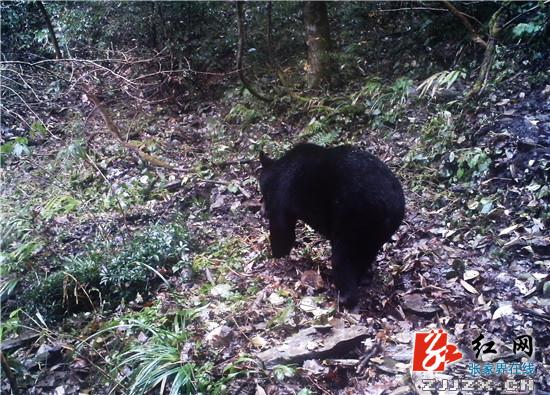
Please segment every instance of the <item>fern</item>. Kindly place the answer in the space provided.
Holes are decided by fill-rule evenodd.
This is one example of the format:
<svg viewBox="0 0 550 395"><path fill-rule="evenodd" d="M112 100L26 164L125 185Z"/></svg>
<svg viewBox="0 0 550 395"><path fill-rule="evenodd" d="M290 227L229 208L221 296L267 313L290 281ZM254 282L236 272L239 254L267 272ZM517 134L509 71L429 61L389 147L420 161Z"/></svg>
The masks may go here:
<svg viewBox="0 0 550 395"><path fill-rule="evenodd" d="M44 219L48 220L58 215L62 215L73 211L80 205L80 201L76 199L69 195L59 195L53 197L46 202L41 211L41 215Z"/></svg>

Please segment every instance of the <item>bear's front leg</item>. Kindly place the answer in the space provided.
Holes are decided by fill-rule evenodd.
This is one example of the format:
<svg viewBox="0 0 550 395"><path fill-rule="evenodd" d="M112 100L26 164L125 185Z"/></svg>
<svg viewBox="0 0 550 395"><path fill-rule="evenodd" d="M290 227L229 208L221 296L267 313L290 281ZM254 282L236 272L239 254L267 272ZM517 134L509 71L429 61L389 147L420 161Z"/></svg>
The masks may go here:
<svg viewBox="0 0 550 395"><path fill-rule="evenodd" d="M355 306L358 302L358 281L357 274L355 270L356 264L355 259L351 253L350 255L350 248L345 245L345 243L336 241L331 243L332 245L332 254L333 276L335 285L339 293L339 299L341 304L350 308Z"/></svg>
<svg viewBox="0 0 550 395"><path fill-rule="evenodd" d="M273 257L280 258L289 254L295 242L295 233L296 219L286 216L280 215L278 216L274 215L269 219L270 227L270 243Z"/></svg>

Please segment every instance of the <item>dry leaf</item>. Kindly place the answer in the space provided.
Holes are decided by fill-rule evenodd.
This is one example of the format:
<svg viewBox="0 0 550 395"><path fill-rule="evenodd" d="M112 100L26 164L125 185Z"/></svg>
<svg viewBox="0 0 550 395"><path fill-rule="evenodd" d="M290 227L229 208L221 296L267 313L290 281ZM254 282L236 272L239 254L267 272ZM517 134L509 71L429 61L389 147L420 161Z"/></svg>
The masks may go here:
<svg viewBox="0 0 550 395"><path fill-rule="evenodd" d="M464 280L460 280L460 284L470 293L475 294L479 294L479 293L476 288L471 285L465 281Z"/></svg>
<svg viewBox="0 0 550 395"><path fill-rule="evenodd" d="M474 279L478 277L480 273L476 270L466 270L463 276L464 281L468 281Z"/></svg>
<svg viewBox="0 0 550 395"><path fill-rule="evenodd" d="M501 317L506 316L513 314L514 310L513 306L510 304L509 304L498 307L493 314L492 319L495 320Z"/></svg>

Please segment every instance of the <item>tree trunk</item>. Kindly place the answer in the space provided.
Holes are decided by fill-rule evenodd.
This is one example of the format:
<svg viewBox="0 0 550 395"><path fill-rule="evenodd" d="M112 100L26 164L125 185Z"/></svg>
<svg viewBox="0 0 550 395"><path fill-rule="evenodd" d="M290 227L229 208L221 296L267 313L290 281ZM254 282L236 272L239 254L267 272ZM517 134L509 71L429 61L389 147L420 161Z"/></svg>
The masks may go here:
<svg viewBox="0 0 550 395"><path fill-rule="evenodd" d="M307 80L309 88L318 88L324 83L329 82L331 65L329 54L331 47L329 26L326 2L322 1L308 1L304 3L304 22L306 33L307 55Z"/></svg>
<svg viewBox="0 0 550 395"><path fill-rule="evenodd" d="M151 8L150 19L150 28L149 47L153 49L157 49L158 47L158 36L157 27L158 19L157 17L158 13L157 8L158 10L158 3L156 2L151 2L150 4Z"/></svg>
<svg viewBox="0 0 550 395"><path fill-rule="evenodd" d="M270 66L274 67L274 59L272 43L272 1L268 1L267 4L267 50L268 62Z"/></svg>
<svg viewBox="0 0 550 395"><path fill-rule="evenodd" d="M45 20L49 32L50 38L54 47L56 55L56 59L61 59L62 55L54 29L49 15L44 5L41 1L37 1L37 5Z"/></svg>
<svg viewBox="0 0 550 395"><path fill-rule="evenodd" d="M261 100L268 102L272 101L272 99L265 96L256 91L249 81L245 77L243 69L243 63L244 45L246 33L245 30L244 20L243 1L237 1L237 16L238 32L239 36L238 40L237 63L237 69L239 77L243 85L252 95Z"/></svg>
<svg viewBox="0 0 550 395"><path fill-rule="evenodd" d="M479 34L466 17L452 4L448 1L443 1L443 3L455 17L457 17L470 33L472 40L481 46L485 49L487 48L488 44L483 40Z"/></svg>
<svg viewBox="0 0 550 395"><path fill-rule="evenodd" d="M480 69L479 74L476 81L467 95L468 100L469 99L475 98L482 94L486 86L490 76L490 72L494 61L496 45L496 41L501 30L501 17L503 10L507 7L507 3L504 5L493 14L489 23L489 37Z"/></svg>

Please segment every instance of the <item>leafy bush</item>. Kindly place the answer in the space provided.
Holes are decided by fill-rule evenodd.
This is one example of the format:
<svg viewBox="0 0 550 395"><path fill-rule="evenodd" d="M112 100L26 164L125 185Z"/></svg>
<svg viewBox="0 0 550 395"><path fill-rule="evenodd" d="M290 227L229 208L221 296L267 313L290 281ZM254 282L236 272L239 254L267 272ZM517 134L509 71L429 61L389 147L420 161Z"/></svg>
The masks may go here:
<svg viewBox="0 0 550 395"><path fill-rule="evenodd" d="M169 227L152 227L136 237L125 247L121 253L113 258L108 264L103 266L101 272L101 284L109 287L114 286L121 290L126 288L145 287L155 269L165 264L174 264L182 260L186 260L189 249L187 233L180 225Z"/></svg>
<svg viewBox="0 0 550 395"><path fill-rule="evenodd" d="M423 127L419 143L406 155L405 160L409 165L417 163L428 164L438 159L447 152L449 148L455 141L454 125L452 121L452 114L447 111L442 111L433 116Z"/></svg>
<svg viewBox="0 0 550 395"><path fill-rule="evenodd" d="M460 153L456 159L457 165L457 169L454 178L457 181L467 181L484 176L490 168L491 160L488 155L479 148L473 148ZM451 163L455 155L451 155L449 160Z"/></svg>
<svg viewBox="0 0 550 395"><path fill-rule="evenodd" d="M239 103L231 108L230 112L226 115L225 120L228 121L239 121L242 125L247 126L253 123L258 121L262 118L262 114L258 111L252 108L251 109L243 104Z"/></svg>
<svg viewBox="0 0 550 395"><path fill-rule="evenodd" d="M340 134L340 130L334 127L329 126L329 120L325 117L321 117L318 119L313 117L311 120L302 131L299 136L302 139L306 139L308 142L323 146L328 146L336 142Z"/></svg>
<svg viewBox="0 0 550 395"><path fill-rule="evenodd" d="M153 279L159 277L165 281L160 272L160 267L171 267L176 264L188 264L189 238L187 231L179 224L170 225L154 225L117 250L113 250L104 244L92 251L63 258L63 266L57 271L33 285L23 294L21 301L38 309L45 315L54 318L66 312L88 311L94 309L102 300L107 307L117 304L122 298L134 298L137 293L146 294Z"/></svg>
<svg viewBox="0 0 550 395"><path fill-rule="evenodd" d="M80 205L80 201L69 195L65 194L63 195L57 195L48 200L44 205L41 211L41 215L44 219L48 220L58 215L63 215L71 212L75 210Z"/></svg>
<svg viewBox="0 0 550 395"><path fill-rule="evenodd" d="M17 211L5 206L3 200L0 206L0 301L2 301L10 295L15 289L19 281L21 276L32 257L36 255L43 247L43 241L35 234L29 213L24 210Z"/></svg>
<svg viewBox="0 0 550 395"><path fill-rule="evenodd" d="M21 157L30 153L28 146L28 139L24 137L15 137L15 138L1 145L0 146L0 165L3 166L5 161L6 156L8 157L13 156L17 157Z"/></svg>

